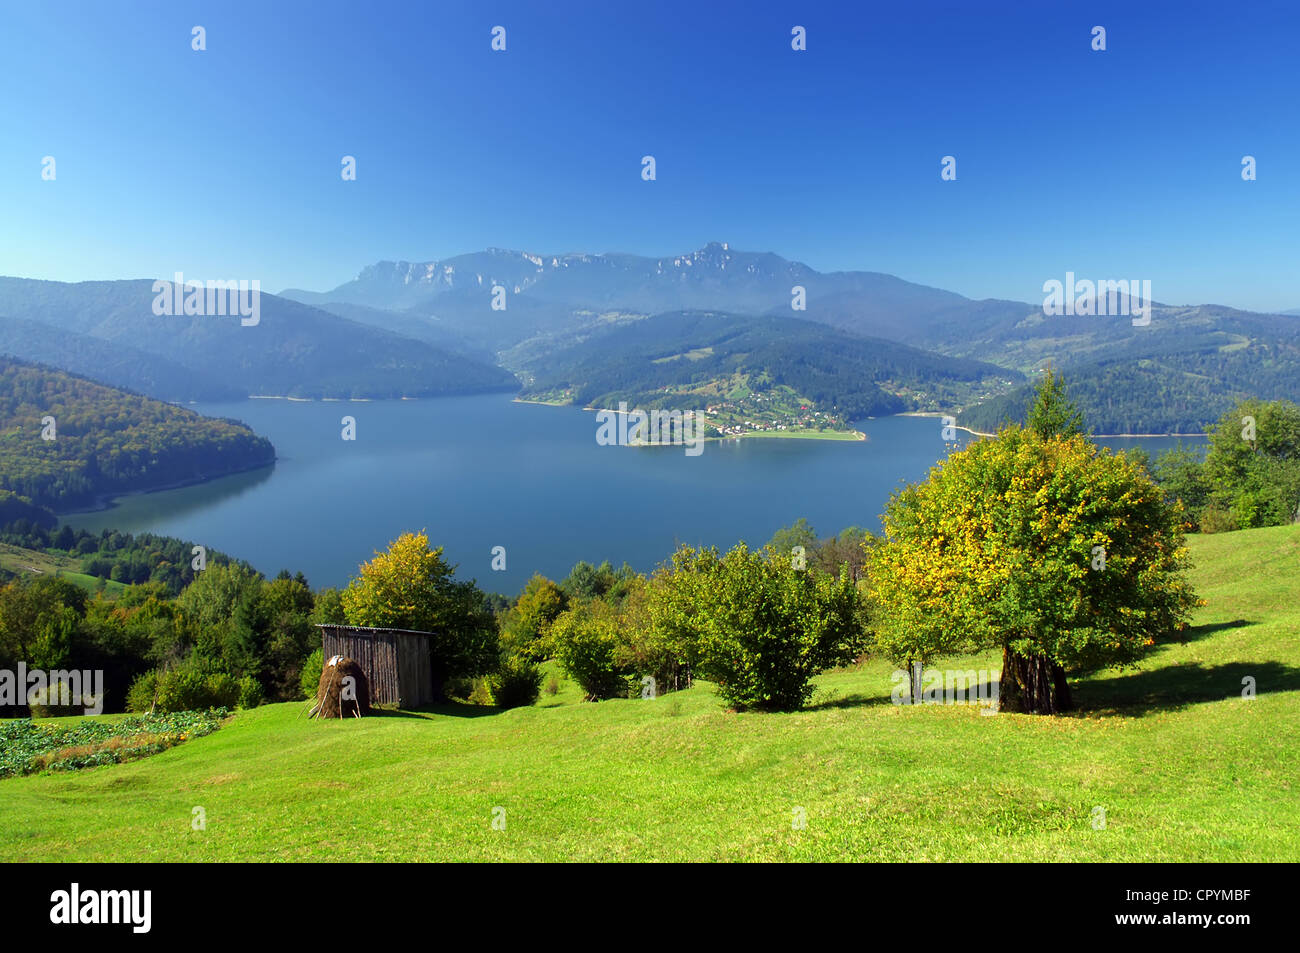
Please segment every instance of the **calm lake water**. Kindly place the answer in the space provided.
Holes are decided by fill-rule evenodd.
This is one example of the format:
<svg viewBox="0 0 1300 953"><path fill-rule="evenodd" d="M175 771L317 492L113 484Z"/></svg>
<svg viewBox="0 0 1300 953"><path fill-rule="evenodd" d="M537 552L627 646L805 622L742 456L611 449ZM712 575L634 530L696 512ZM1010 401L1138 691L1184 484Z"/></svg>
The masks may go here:
<svg viewBox="0 0 1300 953"><path fill-rule="evenodd" d="M559 580L578 561L624 563L646 571L669 557L679 543L729 548L740 539L761 546L777 529L804 516L823 537L854 525L879 530L879 515L893 489L920 478L946 453L939 418L891 417L859 422L867 442L761 438L706 443L700 456L687 456L682 447L635 448L597 445L595 414L577 409L516 403L506 394L417 401L343 402L264 400L189 405L203 414L241 419L274 443L279 459L273 467L181 489L125 497L108 510L65 517L74 528L151 532L189 539L247 560L269 576L284 568L305 573L313 586L344 585L362 563L404 531L424 529L458 567L459 578L476 578L484 590L515 594L535 571ZM1179 442L1172 438L1106 439L1110 446L1144 445L1153 454ZM356 417L356 441L341 440L343 415ZM506 571L492 571L492 549L506 548Z"/></svg>

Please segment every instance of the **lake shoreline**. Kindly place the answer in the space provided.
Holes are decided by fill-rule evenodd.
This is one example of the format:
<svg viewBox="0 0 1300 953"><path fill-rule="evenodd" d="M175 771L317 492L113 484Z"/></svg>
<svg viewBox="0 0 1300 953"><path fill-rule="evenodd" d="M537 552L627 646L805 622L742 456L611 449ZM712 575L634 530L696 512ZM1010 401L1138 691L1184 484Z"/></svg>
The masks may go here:
<svg viewBox="0 0 1300 953"><path fill-rule="evenodd" d="M198 486L229 477L252 472L266 468L273 468L278 461L278 456L269 461L250 466L231 469L194 478L145 488L116 491L108 494L96 495L95 502L87 506L52 512L61 520L65 517L106 512L116 507L122 499L150 494L152 493Z"/></svg>
<svg viewBox="0 0 1300 953"><path fill-rule="evenodd" d="M1203 433L1128 433L1106 434L1088 434L1095 439L1124 438L1181 438L1186 437L1207 438L1209 434ZM954 415L938 412L904 412L890 416L940 418ZM987 437L995 437L995 433L982 432L954 423L954 428L976 436Z"/></svg>
<svg viewBox="0 0 1300 953"><path fill-rule="evenodd" d="M698 438L703 441L719 441L736 440L753 437L785 438L790 439L814 439L855 442L863 442L868 439L865 433L857 430L843 431L815 431L797 430L795 431L753 431L742 434L732 434ZM531 400L515 397L515 403L555 407L576 407L573 403ZM613 408L599 408L592 406L577 408L587 412L606 412L614 414L630 414L638 411L623 412Z"/></svg>
<svg viewBox="0 0 1300 953"><path fill-rule="evenodd" d="M738 540L761 541L800 518L825 531L860 525L879 532L879 516L900 484L922 480L954 445L940 440L939 420L911 420L899 415L862 416L846 425L866 434L867 441L836 447L821 440L800 445L790 438L733 440L687 458L679 445L672 452L614 453L594 440L600 418L525 408L504 393L450 400L376 401L364 409L365 436L356 443L340 441L331 424L346 410L279 400L203 402L193 409L210 416L241 419L275 446L277 465L187 488L111 495L112 508L61 516L61 523L99 535L105 529L192 539L247 561L269 577L285 566L304 573L313 585L346 586L358 564L403 531L425 526L459 571L498 592L518 593L534 573L563 579L578 561L628 563L640 570L653 569L681 545L730 547ZM509 541L509 569L492 570L488 552ZM1175 445L1176 439L1137 441L1153 451ZM609 417L604 429L611 431L627 419ZM254 462L229 458L229 466Z"/></svg>

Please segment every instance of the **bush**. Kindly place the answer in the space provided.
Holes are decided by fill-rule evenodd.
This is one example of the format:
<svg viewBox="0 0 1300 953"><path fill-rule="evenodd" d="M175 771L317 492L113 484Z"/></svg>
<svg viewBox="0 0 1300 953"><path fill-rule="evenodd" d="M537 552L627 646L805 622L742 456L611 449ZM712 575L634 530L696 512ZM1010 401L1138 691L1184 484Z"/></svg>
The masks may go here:
<svg viewBox="0 0 1300 953"><path fill-rule="evenodd" d="M1201 511L1198 518L1200 532L1210 534L1234 531L1238 528L1232 512L1219 505L1211 504Z"/></svg>
<svg viewBox="0 0 1300 953"><path fill-rule="evenodd" d="M695 550L685 546L674 555L671 571L664 571L656 582L650 614L670 651L683 660L698 657L698 673L716 682L722 697L736 709L794 710L803 706L812 692L811 679L822 671L852 662L865 644L857 593L846 572L840 579L794 568L788 555L769 549L751 553L743 543L721 557L714 549Z"/></svg>
<svg viewBox="0 0 1300 953"><path fill-rule="evenodd" d="M1290 523L1295 519L1300 503L1300 407L1289 401L1265 401L1250 399L1240 403L1209 429L1209 446L1202 469L1206 483L1212 488L1212 503L1229 511L1235 527L1241 529Z"/></svg>
<svg viewBox="0 0 1300 953"><path fill-rule="evenodd" d="M241 681L230 674L222 672L208 675L204 677L201 688L193 700L198 703L187 706L185 710L197 710L209 708L223 708L232 709L239 705L241 694Z"/></svg>
<svg viewBox="0 0 1300 953"><path fill-rule="evenodd" d="M560 688L560 684L558 678L552 674L551 676L547 678L544 691L549 695L553 696L557 695Z"/></svg>
<svg viewBox="0 0 1300 953"><path fill-rule="evenodd" d="M505 613L502 620L501 643L503 649L512 655L539 662L550 655L549 630L554 620L568 605L567 595L553 582L540 575L533 575L513 607Z"/></svg>
<svg viewBox="0 0 1300 953"><path fill-rule="evenodd" d="M559 616L552 625L551 636L557 659L564 671L582 687L588 700L595 701L616 697L625 697L629 690L628 672L619 661L619 619L616 610L604 602L597 600L578 604Z"/></svg>
<svg viewBox="0 0 1300 953"><path fill-rule="evenodd" d="M126 705L127 711L135 713L147 713L153 709L158 675L157 670L149 670L136 677L128 689Z"/></svg>
<svg viewBox="0 0 1300 953"><path fill-rule="evenodd" d="M303 664L300 680L300 684L302 692L302 698L307 699L315 698L323 670L323 649L315 649Z"/></svg>
<svg viewBox="0 0 1300 953"><path fill-rule="evenodd" d="M192 667L182 667L164 671L152 670L141 675L133 682L127 696L127 709L137 714L152 711L166 713L236 707L241 697L240 682L228 673L203 673Z"/></svg>
<svg viewBox="0 0 1300 953"><path fill-rule="evenodd" d="M647 677L653 680L651 694L658 695L691 687L693 669L698 663L698 628L689 611L673 613L680 608L671 592L671 576L660 573L647 584L639 581L631 587L621 611L620 638L615 657L623 669L641 677L630 697L641 697L645 694Z"/></svg>
<svg viewBox="0 0 1300 953"><path fill-rule="evenodd" d="M238 707L242 709L250 709L260 706L264 699L264 691L259 681L251 676L246 675L238 680Z"/></svg>
<svg viewBox="0 0 1300 953"><path fill-rule="evenodd" d="M444 683L443 690L444 695L447 699L467 702L475 690L478 680L468 677L458 676L447 679Z"/></svg>
<svg viewBox="0 0 1300 953"><path fill-rule="evenodd" d="M1252 490L1243 490L1231 502L1231 510L1233 521L1237 526L1246 529L1269 525L1267 514L1268 507L1263 494Z"/></svg>
<svg viewBox="0 0 1300 953"><path fill-rule="evenodd" d="M472 688L466 700L469 704L485 706L493 706L493 700L485 679L483 678L478 678L473 680Z"/></svg>
<svg viewBox="0 0 1300 953"><path fill-rule="evenodd" d="M525 660L512 658L504 661L498 671L487 677L488 688L496 706L504 708L513 708L533 705L539 697L543 674L537 666Z"/></svg>
<svg viewBox="0 0 1300 953"><path fill-rule="evenodd" d="M42 689L34 691L29 695L29 706L32 718L42 718L77 715L82 715L88 709L96 707L96 700L90 690L92 685L81 686L85 695L73 695L70 689L66 690L61 689L63 679ZM69 705L58 704L65 699L73 703Z"/></svg>

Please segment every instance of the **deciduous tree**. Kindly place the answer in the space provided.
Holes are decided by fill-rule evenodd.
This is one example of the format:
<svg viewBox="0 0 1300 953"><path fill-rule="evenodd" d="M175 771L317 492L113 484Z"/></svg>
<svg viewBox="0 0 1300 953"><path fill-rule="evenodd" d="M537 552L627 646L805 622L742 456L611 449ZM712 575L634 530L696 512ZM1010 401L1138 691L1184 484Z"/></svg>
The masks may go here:
<svg viewBox="0 0 1300 953"><path fill-rule="evenodd" d="M483 594L474 583L454 580L455 567L444 560L442 546L431 550L426 532L402 534L388 549L360 567L360 573L339 596L349 625L410 629L434 633L431 643L435 687L440 691L447 678L484 676L498 664L498 626Z"/></svg>
<svg viewBox="0 0 1300 953"><path fill-rule="evenodd" d="M996 646L1003 649L1001 704L1005 710L1052 714L1072 707L1066 672L1136 661L1153 639L1183 625L1196 600L1184 576L1188 561L1177 509L1168 505L1145 471L1131 460L1098 447L1081 435L1044 437L1013 425L948 457L931 471L927 480L896 493L885 511L885 542L870 551L870 580L878 644L897 662L922 662L942 654Z"/></svg>

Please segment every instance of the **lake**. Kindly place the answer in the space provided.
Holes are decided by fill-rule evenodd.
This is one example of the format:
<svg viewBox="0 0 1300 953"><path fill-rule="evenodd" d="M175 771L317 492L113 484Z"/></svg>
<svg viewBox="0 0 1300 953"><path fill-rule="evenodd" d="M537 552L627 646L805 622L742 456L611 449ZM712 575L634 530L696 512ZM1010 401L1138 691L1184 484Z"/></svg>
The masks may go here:
<svg viewBox="0 0 1300 953"><path fill-rule="evenodd" d="M427 528L433 545L443 545L460 578L476 578L483 589L515 595L535 571L560 580L577 561L624 563L644 572L669 557L679 543L729 548L740 539L760 546L779 528L804 516L823 537L855 525L879 530L879 515L893 489L920 478L946 451L939 418L889 417L858 422L868 441L757 438L705 443L702 455L688 456L681 447L598 446L595 414L574 408L523 404L499 394L426 400L362 402L262 400L189 405L203 414L240 419L274 443L279 459L274 466L185 488L123 497L112 509L64 517L75 528L152 532L188 539L246 560L269 576L283 568L304 573L314 587L345 585L361 564L403 532ZM1179 442L1174 437L1103 440L1114 448L1141 444L1154 454ZM356 418L356 441L341 440L343 415ZM506 570L492 570L492 550L499 545L506 549ZM971 439L959 430L957 447Z"/></svg>

